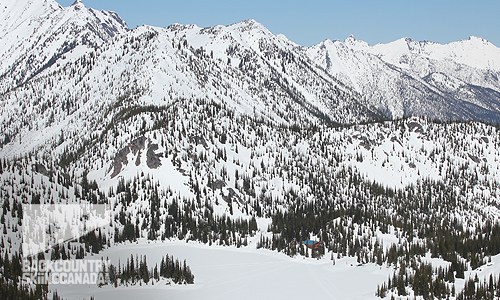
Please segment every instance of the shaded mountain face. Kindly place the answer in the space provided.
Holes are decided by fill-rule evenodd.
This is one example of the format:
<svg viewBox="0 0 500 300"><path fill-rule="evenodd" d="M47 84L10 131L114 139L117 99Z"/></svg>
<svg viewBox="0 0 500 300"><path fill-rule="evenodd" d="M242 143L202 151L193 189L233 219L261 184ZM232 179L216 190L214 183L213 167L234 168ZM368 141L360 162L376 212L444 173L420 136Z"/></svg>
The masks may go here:
<svg viewBox="0 0 500 300"><path fill-rule="evenodd" d="M407 38L390 43L372 46L351 36L343 42L326 40L318 45L304 49L308 56L319 65L324 67L329 73L357 91L370 103L382 111L389 117L400 117L404 115L421 115L441 119L469 119L484 120L496 123L500 116L499 106L500 100L500 49L485 40L475 37L465 40L444 45L430 42L417 42Z"/></svg>
<svg viewBox="0 0 500 300"><path fill-rule="evenodd" d="M352 123L379 117L380 113L370 105L356 92L313 64L309 58L303 54L299 47L287 40L272 34L262 25L252 20L225 27L221 26L204 29L194 26L173 25L167 28L141 27L107 40L95 49L89 49L81 56L76 48L66 54L31 80L3 95L2 118L2 131L11 139L17 136L20 144L6 151L12 154L32 150L47 143L62 133L66 136L79 136L80 140L111 125L116 113L129 106L146 107L150 105L168 106L180 101L190 101L194 99L205 99L233 108L239 113L259 117L279 125L326 123Z"/></svg>
<svg viewBox="0 0 500 300"><path fill-rule="evenodd" d="M55 0L4 0L0 9L0 91L5 91L24 83L47 68L64 59L72 59L100 45L113 36L127 32L128 28L125 22L114 12L98 11L84 6L82 2L76 1L71 7L61 7ZM65 56L72 53L69 57Z"/></svg>

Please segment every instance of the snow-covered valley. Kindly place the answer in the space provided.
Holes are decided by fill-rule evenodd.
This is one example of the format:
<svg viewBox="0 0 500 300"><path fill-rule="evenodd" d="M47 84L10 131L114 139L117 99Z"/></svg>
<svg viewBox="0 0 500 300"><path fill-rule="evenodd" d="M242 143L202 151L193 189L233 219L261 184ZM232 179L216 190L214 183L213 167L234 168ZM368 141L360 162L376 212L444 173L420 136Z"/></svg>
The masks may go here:
<svg viewBox="0 0 500 300"><path fill-rule="evenodd" d="M0 287L11 294L32 288L37 298L90 299L157 299L235 299L317 297L331 299L410 299L500 297L500 246L500 50L487 41L476 37L444 45L407 39L372 46L351 36L343 42L326 40L315 47L302 47L253 20L208 28L177 24L162 28L144 25L130 31L117 14L86 8L80 0L70 7L62 7L52 0L6 0L0 12L0 129L1 274ZM109 268L110 285L19 285L24 204L100 204L110 212L109 223L74 239L62 241L38 256L48 260L108 259L118 268ZM163 265L158 275L154 268L167 255L173 256L181 262ZM57 240L59 227L50 225L44 232ZM122 266L129 258L137 263Z"/></svg>

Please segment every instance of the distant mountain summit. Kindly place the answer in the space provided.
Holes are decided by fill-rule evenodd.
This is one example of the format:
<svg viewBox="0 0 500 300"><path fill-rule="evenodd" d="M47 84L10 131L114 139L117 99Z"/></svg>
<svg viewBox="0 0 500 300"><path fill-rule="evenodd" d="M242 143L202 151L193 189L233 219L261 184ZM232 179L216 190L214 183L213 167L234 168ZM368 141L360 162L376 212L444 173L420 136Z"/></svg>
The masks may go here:
<svg viewBox="0 0 500 300"><path fill-rule="evenodd" d="M351 36L343 42L326 40L315 46L305 49L308 56L319 65L325 68L329 73L357 91L371 104L383 112L389 117L400 117L404 115L422 115L442 119L473 119L497 122L500 118L500 49L482 38L471 37L467 40L455 42L444 45L432 42L418 42L406 37L390 43L372 46Z"/></svg>

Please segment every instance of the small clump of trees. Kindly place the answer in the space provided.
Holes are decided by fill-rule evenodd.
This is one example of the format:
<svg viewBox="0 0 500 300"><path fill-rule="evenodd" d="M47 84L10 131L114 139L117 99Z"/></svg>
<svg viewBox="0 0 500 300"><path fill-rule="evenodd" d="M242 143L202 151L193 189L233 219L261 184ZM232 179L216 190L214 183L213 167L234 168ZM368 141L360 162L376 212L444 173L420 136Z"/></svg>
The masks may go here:
<svg viewBox="0 0 500 300"><path fill-rule="evenodd" d="M182 263L177 259L167 254L166 256L162 257L160 264L156 263L154 267L148 268L146 256L134 257L132 254L125 264L118 263L118 267L112 264L108 265L109 283L115 286L134 284L142 282L148 285L150 281L157 282L163 279L170 279L177 284L194 284L194 277L189 266L187 264L186 260Z"/></svg>

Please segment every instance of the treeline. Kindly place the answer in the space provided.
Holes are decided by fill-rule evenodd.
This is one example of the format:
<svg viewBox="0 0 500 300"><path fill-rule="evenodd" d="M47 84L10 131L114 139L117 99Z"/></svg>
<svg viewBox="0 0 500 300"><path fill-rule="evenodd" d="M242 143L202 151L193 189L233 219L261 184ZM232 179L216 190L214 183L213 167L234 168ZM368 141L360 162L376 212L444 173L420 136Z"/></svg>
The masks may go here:
<svg viewBox="0 0 500 300"><path fill-rule="evenodd" d="M406 288L411 287L415 296L422 296L424 300L437 299L447 299L451 296L455 296L456 291L454 286L455 278L453 272L450 268L433 268L431 264L425 263L421 263L416 266L414 262L412 268L407 268L404 262L396 272L389 278L387 283L377 287L376 296L383 298L390 292L399 296L407 296L409 293Z"/></svg>
<svg viewBox="0 0 500 300"><path fill-rule="evenodd" d="M488 279L486 278L481 282L477 276L468 279L463 290L457 294L457 300L473 300L482 299L487 300L500 299L500 277L495 279L491 273Z"/></svg>
<svg viewBox="0 0 500 300"><path fill-rule="evenodd" d="M93 230L80 237L66 243L56 244L50 251L50 260L56 260L63 259L61 260L74 259L83 259L85 255L90 253L97 254L105 248L110 246L110 241L106 234L103 234L101 228Z"/></svg>
<svg viewBox="0 0 500 300"><path fill-rule="evenodd" d="M2 276L0 276L0 299L7 300L48 300L48 289L47 285L36 285L34 288L17 283L17 284ZM52 300L59 300L61 299L56 292L53 295Z"/></svg>
<svg viewBox="0 0 500 300"><path fill-rule="evenodd" d="M11 300L41 300L39 299L48 300L48 286L40 284L33 287L29 285L24 284L20 281L22 273L21 257L16 253L9 258L7 251L3 258L0 254L0 299ZM53 294L52 300L59 300L61 299L55 291Z"/></svg>
<svg viewBox="0 0 500 300"><path fill-rule="evenodd" d="M190 200L177 198L171 190L164 191L166 195L160 195L156 185L144 184L149 179L136 177L131 181L119 183L116 193L118 200L122 205L122 209L115 216L115 221L119 224L123 225L121 230L115 226L114 242L134 241L138 238L145 237L151 240L177 238L182 239L195 240L210 244L247 246L247 236L253 236L258 229L257 222L254 216L245 219L241 218L237 219L224 215L220 216L214 213L214 208L209 200L194 199ZM141 222L137 222L138 218L134 218L124 209L139 200L145 200L149 203L147 211L138 211ZM141 193L137 193L139 185L142 189ZM168 196L171 200L167 201Z"/></svg>
<svg viewBox="0 0 500 300"><path fill-rule="evenodd" d="M79 185L66 179L61 172L49 177L51 182L76 186L74 198L97 202L112 200L118 206L112 226L114 233L101 235L97 232L88 238L83 251L79 248L77 256L83 256L83 252L98 251L111 242L134 241L142 236L154 240L175 238L200 241L209 244L244 246L258 228L254 216L272 217L272 237L260 239L259 246L284 252L290 255L308 255L301 245L302 241L315 235L326 248L311 252L314 256L323 254L326 250L341 256L357 257L359 263L392 264L399 267L401 257L407 262L428 253L451 262L450 270L462 279L465 269L482 265L489 256L500 252L500 228L497 224L485 221L488 217L474 205L488 200L476 195L475 188L498 191L498 181L488 179L488 164L480 162L475 169L471 153L481 159L486 148L473 149L464 139L465 133L490 139L494 147L499 143L493 128L466 123L441 126L431 124L422 141L436 141L433 150L398 147L411 130L407 119L364 127L356 124L348 128L328 128L321 126L277 126L269 121L257 120L258 116L240 116L222 104L204 100L183 100L170 107L147 108L143 111L125 108L116 123L92 145L92 151L81 153L84 168L92 168L90 161L106 162L107 137L118 148L122 134L142 135L153 129L151 136L166 150L162 153L188 180L195 199L186 199L168 189L158 191L158 185L142 174L129 181L120 181L117 188L106 197L96 190L97 185L83 176ZM397 157L409 164L415 161L415 152L432 161L442 177L442 183L424 179L397 191L366 180L363 175L347 165L352 161L363 161L371 157L389 163L389 156ZM30 193L31 184L27 163L21 168L15 163L0 162L0 171L19 172L22 181L27 180L25 192L16 184L17 194L47 202L53 199L62 201L68 197L66 188L59 192L59 198L52 196L51 189ZM374 145L390 139L395 144L386 157L377 157ZM400 240L387 249L377 237L379 233L392 233ZM215 214L212 201L226 201L228 209L227 215ZM229 146L234 146L235 153L244 148L250 152L250 163L240 161ZM270 183L277 178L293 188L281 191ZM250 217L244 220L231 217L235 206ZM137 133L129 130L134 120L145 123ZM232 162L236 168L234 174L229 174L224 164ZM362 141L353 153L344 146L357 143L357 139ZM150 116L154 125L148 126L140 114ZM398 280L398 285L412 286L409 280ZM185 145L203 145L201 152ZM304 142L309 145L307 151L298 149ZM69 250L62 245L61 258ZM67 173L76 164L68 162ZM380 137L375 138L370 131L375 131ZM217 164L222 164L221 170L213 167Z"/></svg>
<svg viewBox="0 0 500 300"><path fill-rule="evenodd" d="M347 256L356 257L359 263L392 264L400 268L402 262L409 262L430 253L432 257L441 258L451 263L445 275L450 281L455 278L464 278L464 272L469 268L475 269L487 262L488 257L500 253L500 225L487 220L475 221L473 229L451 216L458 211L473 211L465 199L443 183L430 180L423 180L414 185L395 191L364 180L354 170L347 168L332 179L331 184L311 181L317 201L304 200L300 195L290 192L284 195L290 205L286 211L273 214L270 230L273 234L271 238L262 238L258 246L284 252L289 255L304 255L308 254L300 243L314 235L325 245L326 251L337 253L338 257ZM418 295L429 297L433 295L450 295L451 288L445 289L439 271L425 266L412 266L416 274L393 278L392 283L385 285L385 289L399 287L398 291L403 292L403 287L412 287ZM377 238L378 232L395 234L399 239L398 243L385 248ZM312 255L321 255L320 251L313 251ZM322 191L330 191L331 197ZM434 276L419 276L430 273ZM341 191L343 185L348 192ZM422 289L419 284L427 286Z"/></svg>
<svg viewBox="0 0 500 300"><path fill-rule="evenodd" d="M111 284L115 286L133 284L141 281L147 284L152 280L158 281L162 278L172 279L173 282L179 284L194 284L194 276L191 271L189 265L188 267L185 259L183 263L168 254L162 258L159 268L157 262L153 268L148 268L146 255L134 258L132 254L125 264L118 263L118 267L110 264L108 268L109 279Z"/></svg>

